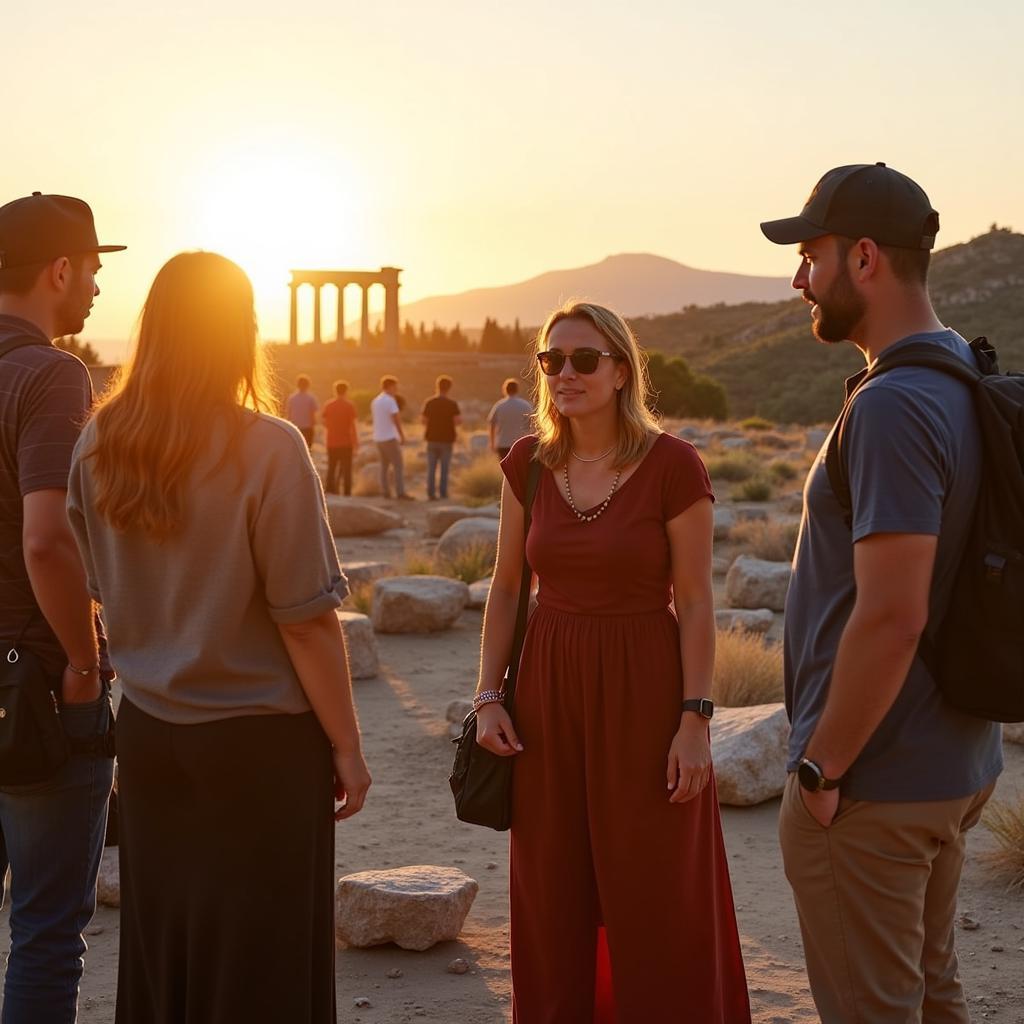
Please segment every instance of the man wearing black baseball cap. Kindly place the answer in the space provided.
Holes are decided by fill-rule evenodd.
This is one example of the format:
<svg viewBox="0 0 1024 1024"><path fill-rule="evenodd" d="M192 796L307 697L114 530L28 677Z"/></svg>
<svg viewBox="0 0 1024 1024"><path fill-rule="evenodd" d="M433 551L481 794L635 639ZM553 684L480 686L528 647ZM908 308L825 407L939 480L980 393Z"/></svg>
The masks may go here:
<svg viewBox="0 0 1024 1024"><path fill-rule="evenodd" d="M33 786L11 785L12 779L0 777L0 874L11 864L11 943L4 988L4 1023L75 1021L85 945L82 934L95 909L95 890L113 771L112 756L104 747L112 715L107 684L101 677L100 644L85 574L66 517L65 502L72 451L93 399L89 372L77 358L52 346L52 338L80 332L96 295L100 254L125 248L99 244L89 206L78 198L37 193L0 206L0 618L1 658L14 648L21 664L37 665L61 701L59 719L72 755ZM4 709L0 722L10 722L28 710L24 705Z"/></svg>
<svg viewBox="0 0 1024 1024"><path fill-rule="evenodd" d="M957 972L953 925L966 831L977 822L1002 766L999 726L961 713L945 702L917 647L930 622L940 622L949 604L954 576L969 531L980 480L981 444L969 386L937 369L903 365L858 385L866 370L847 381L850 399L838 452L853 508L848 518L830 482L825 445L810 471L785 616L785 694L791 725L787 783L779 823L785 870L794 892L812 993L823 1024L858 1021L886 1024L919 1020L969 1024L969 1015ZM927 293L927 271L940 219L923 190L913 180L881 163L837 167L819 180L799 216L762 223L762 232L775 243L799 245L800 263L792 284L811 305L813 332L824 343L852 342L869 363L911 344L933 345L974 365L969 345L937 319Z"/></svg>

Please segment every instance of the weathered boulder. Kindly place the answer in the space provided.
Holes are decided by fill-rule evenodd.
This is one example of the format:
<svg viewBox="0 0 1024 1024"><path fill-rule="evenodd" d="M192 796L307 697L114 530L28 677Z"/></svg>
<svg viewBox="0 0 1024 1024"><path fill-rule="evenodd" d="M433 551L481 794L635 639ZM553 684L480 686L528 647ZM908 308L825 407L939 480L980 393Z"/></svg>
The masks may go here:
<svg viewBox="0 0 1024 1024"><path fill-rule="evenodd" d="M469 598L467 607L476 610L480 610L485 607L489 594L491 583L491 577L477 581L469 585Z"/></svg>
<svg viewBox="0 0 1024 1024"><path fill-rule="evenodd" d="M385 633L412 633L440 631L450 628L462 612L468 600L469 588L465 583L445 577L429 575L382 578L374 584L372 608L373 629Z"/></svg>
<svg viewBox="0 0 1024 1024"><path fill-rule="evenodd" d="M353 679L365 679L377 677L379 671L379 663L378 650L372 622L368 616L355 612L338 610L337 615L341 625L347 648L350 674Z"/></svg>
<svg viewBox="0 0 1024 1024"><path fill-rule="evenodd" d="M731 507L738 521L743 521L758 520L762 521L768 519L768 510L763 504L749 503L736 503Z"/></svg>
<svg viewBox="0 0 1024 1024"><path fill-rule="evenodd" d="M773 798L782 793L785 784L789 725L784 705L779 703L739 708L716 708L711 724L712 753L719 803L747 807Z"/></svg>
<svg viewBox="0 0 1024 1024"><path fill-rule="evenodd" d="M474 434L469 439L469 449L475 453L480 453L490 451L490 439L488 434Z"/></svg>
<svg viewBox="0 0 1024 1024"><path fill-rule="evenodd" d="M1003 723L1003 736L1004 742L1009 742L1019 744L1024 744L1024 723Z"/></svg>
<svg viewBox="0 0 1024 1024"><path fill-rule="evenodd" d="M348 581L350 587L368 584L389 574L393 568L390 563L375 561L368 561L346 562L342 559L343 571ZM339 559L341 554L339 549Z"/></svg>
<svg viewBox="0 0 1024 1024"><path fill-rule="evenodd" d="M373 535L404 525L402 518L395 513L358 499L327 495L328 516L333 536L338 537Z"/></svg>
<svg viewBox="0 0 1024 1024"><path fill-rule="evenodd" d="M97 902L102 905L116 908L120 906L119 860L119 852L117 847L108 847L103 852L97 882Z"/></svg>
<svg viewBox="0 0 1024 1024"><path fill-rule="evenodd" d="M457 938L479 888L475 880L456 868L421 865L395 869L358 872L339 879L336 898L336 938L348 945L362 948L393 942L402 948L423 951L440 942Z"/></svg>
<svg viewBox="0 0 1024 1024"><path fill-rule="evenodd" d="M428 508L426 515L426 534L431 537L439 537L443 534L456 522L470 518L490 518L497 519L499 515L498 506L487 506L480 508L473 508L466 506L443 505Z"/></svg>
<svg viewBox="0 0 1024 1024"><path fill-rule="evenodd" d="M726 601L731 608L742 609L761 609L766 608L776 611L783 611L791 573L791 563L766 561L746 555L739 555L733 563L726 576Z"/></svg>
<svg viewBox="0 0 1024 1024"><path fill-rule="evenodd" d="M705 431L691 425L684 425L677 431L676 436L693 444L698 447L705 445L707 441L707 435Z"/></svg>
<svg viewBox="0 0 1024 1024"><path fill-rule="evenodd" d="M743 450L751 448L753 444L752 440L747 437L726 437L721 440L721 448L728 450Z"/></svg>
<svg viewBox="0 0 1024 1024"><path fill-rule="evenodd" d="M444 561L452 561L464 552L476 549L480 549L492 555L496 553L499 529L498 519L483 517L463 518L451 525L444 533L438 542L436 552L438 559Z"/></svg>
<svg viewBox="0 0 1024 1024"><path fill-rule="evenodd" d="M755 633L766 633L771 627L774 620L774 613L769 608L751 609L736 609L731 608L715 610L715 620L717 629L726 631L735 628L740 628Z"/></svg>
<svg viewBox="0 0 1024 1024"><path fill-rule="evenodd" d="M826 430L817 428L807 430L805 437L805 447L807 450L819 452L829 434Z"/></svg>
<svg viewBox="0 0 1024 1024"><path fill-rule="evenodd" d="M375 461L361 466L356 472L356 479L358 483L358 492L363 496L380 496L382 492L380 484L380 463Z"/></svg>
<svg viewBox="0 0 1024 1024"><path fill-rule="evenodd" d="M724 575L728 570L732 562L732 558L716 555L712 558L712 570L714 575Z"/></svg>
<svg viewBox="0 0 1024 1024"><path fill-rule="evenodd" d="M737 522L736 514L731 506L716 504L713 511L714 525L714 540L721 540L727 539L729 534Z"/></svg>

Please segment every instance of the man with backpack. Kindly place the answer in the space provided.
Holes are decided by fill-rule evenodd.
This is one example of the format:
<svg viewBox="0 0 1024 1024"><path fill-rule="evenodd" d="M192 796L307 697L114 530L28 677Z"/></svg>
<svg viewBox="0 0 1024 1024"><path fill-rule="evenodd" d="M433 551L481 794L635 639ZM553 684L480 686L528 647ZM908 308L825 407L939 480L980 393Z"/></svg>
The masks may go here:
<svg viewBox="0 0 1024 1024"><path fill-rule="evenodd" d="M809 474L785 622L785 691L791 726L787 783L780 815L780 841L800 921L811 991L823 1023L969 1022L954 946L954 916L967 832L978 820L1002 766L1000 726L957 708L940 689L936 659L927 655L939 645L958 642L957 623L945 617L959 583L958 571L970 541L983 478L983 438L975 407L975 356L965 341L937 319L928 296L927 271L939 220L923 190L911 179L882 164L835 167L819 181L799 216L761 224L764 235L777 244L799 244L800 265L792 282L811 306L814 335L825 344L849 341L862 351L869 368L847 382L849 402ZM920 364L936 353L965 374ZM902 352L909 364L892 366Z"/></svg>
<svg viewBox="0 0 1024 1024"><path fill-rule="evenodd" d="M99 290L95 282L102 253L125 248L98 245L90 207L78 198L36 194L0 206L0 640L0 878L11 864L11 942L4 989L3 1024L73 1024L86 945L82 934L95 909L97 879L113 773L109 736L112 715L107 685L101 677L100 650L87 578L67 520L65 505L71 454L92 402L90 375L79 359L52 346L51 338L80 333Z"/></svg>

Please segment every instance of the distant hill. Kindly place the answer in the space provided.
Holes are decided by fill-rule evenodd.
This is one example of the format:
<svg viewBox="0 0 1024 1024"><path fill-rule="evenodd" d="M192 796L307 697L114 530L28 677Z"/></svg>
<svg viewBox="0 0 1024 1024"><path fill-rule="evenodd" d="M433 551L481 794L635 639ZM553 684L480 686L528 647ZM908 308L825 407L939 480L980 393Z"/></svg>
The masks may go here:
<svg viewBox="0 0 1024 1024"><path fill-rule="evenodd" d="M758 414L780 422L812 423L833 420L843 400L843 379L863 366L863 356L849 344L825 346L811 335L809 309L800 298L782 302L742 304L693 309L666 316L632 318L632 323L642 343L649 348L683 356L694 369L712 376L726 387L731 415L743 416ZM1003 370L1024 370L1024 235L993 226L986 234L933 254L929 286L940 319L969 339L984 333L997 348Z"/></svg>
<svg viewBox="0 0 1024 1024"><path fill-rule="evenodd" d="M647 254L619 254L589 266L548 272L517 284L472 290L457 294L432 297L402 305L400 313L403 322L462 326L471 329L482 327L487 317L509 324L518 318L523 325L539 325L553 308L571 297L589 297L615 308L629 317L676 312L688 306L756 301L771 302L787 296L789 284L785 278L761 277L694 269L666 258Z"/></svg>

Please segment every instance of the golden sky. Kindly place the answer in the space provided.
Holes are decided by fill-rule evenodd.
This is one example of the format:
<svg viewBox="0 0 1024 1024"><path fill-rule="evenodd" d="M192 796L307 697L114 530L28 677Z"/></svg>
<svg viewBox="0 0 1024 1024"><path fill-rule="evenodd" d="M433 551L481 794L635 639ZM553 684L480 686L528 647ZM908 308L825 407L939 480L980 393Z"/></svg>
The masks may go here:
<svg viewBox="0 0 1024 1024"><path fill-rule="evenodd" d="M404 268L402 299L510 282L621 252L654 252L700 268L789 275L794 255L763 240L758 221L797 212L820 173L837 164L884 160L919 180L942 215L941 247L979 235L992 221L1024 230L1023 13L1019 3L870 0L861 3L657 0L622 3L461 0L362 3L316 0L271 5L255 0L183 0L160 9L134 0L52 1L4 11L2 201L37 190L80 195L94 206L101 240L128 244L128 253L108 255L87 339L127 338L154 272L170 255L187 248L216 249L238 260L255 278L263 337L286 335L289 267Z"/></svg>

